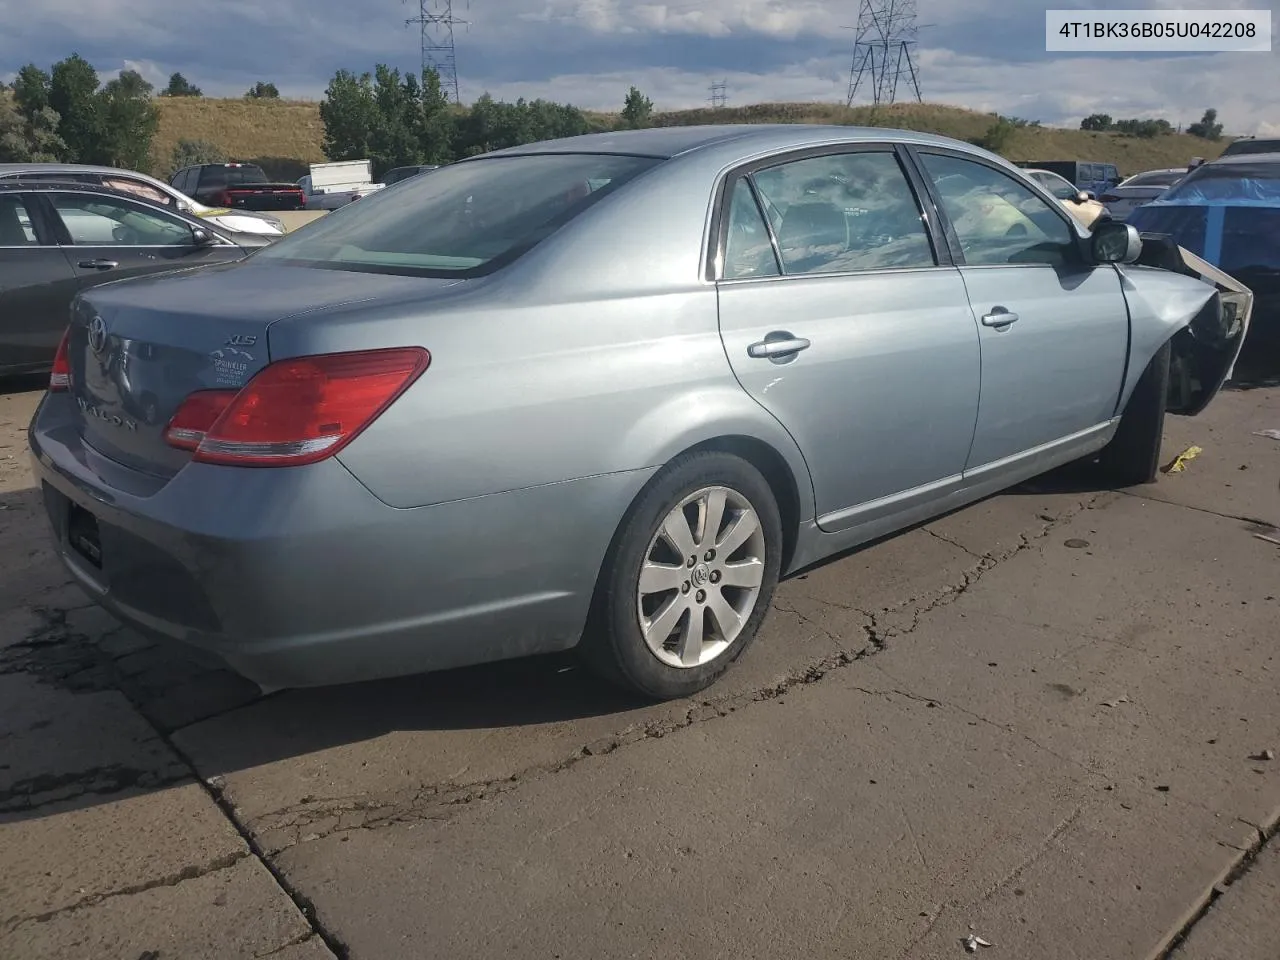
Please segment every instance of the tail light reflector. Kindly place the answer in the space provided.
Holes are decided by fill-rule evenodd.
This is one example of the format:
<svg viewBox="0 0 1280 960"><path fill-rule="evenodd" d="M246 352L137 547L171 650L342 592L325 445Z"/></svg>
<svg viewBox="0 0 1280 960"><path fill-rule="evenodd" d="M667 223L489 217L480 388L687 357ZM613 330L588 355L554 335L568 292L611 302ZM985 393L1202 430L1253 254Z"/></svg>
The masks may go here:
<svg viewBox="0 0 1280 960"><path fill-rule="evenodd" d="M164 436L171 445L191 449L194 441L194 461L241 466L276 466L309 464L332 456L364 430L428 368L431 358L427 350L418 347L331 354L285 359L266 366L238 391L200 391L189 396L172 418Z"/></svg>
<svg viewBox="0 0 1280 960"><path fill-rule="evenodd" d="M170 445L181 449L196 450L214 424L236 397L237 390L206 390L189 394L164 429L164 439Z"/></svg>
<svg viewBox="0 0 1280 960"><path fill-rule="evenodd" d="M69 346L69 327L62 335L54 357L48 388L49 392L61 392L69 389L70 383Z"/></svg>

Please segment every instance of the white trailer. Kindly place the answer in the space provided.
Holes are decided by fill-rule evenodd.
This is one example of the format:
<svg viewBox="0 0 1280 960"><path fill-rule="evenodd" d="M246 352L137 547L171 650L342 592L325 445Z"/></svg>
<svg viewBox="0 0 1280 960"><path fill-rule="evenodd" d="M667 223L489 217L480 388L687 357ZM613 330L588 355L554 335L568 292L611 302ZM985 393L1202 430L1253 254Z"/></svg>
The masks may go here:
<svg viewBox="0 0 1280 960"><path fill-rule="evenodd" d="M382 188L382 184L372 183L372 162L368 159L311 164L309 174L297 181L306 196L306 209L333 209L344 205Z"/></svg>

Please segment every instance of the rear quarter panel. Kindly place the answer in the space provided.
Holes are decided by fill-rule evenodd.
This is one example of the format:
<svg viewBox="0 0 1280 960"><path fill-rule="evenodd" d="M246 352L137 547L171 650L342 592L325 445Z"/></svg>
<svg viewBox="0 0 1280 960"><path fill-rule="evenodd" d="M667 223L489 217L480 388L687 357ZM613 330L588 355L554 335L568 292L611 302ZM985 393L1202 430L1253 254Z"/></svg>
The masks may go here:
<svg viewBox="0 0 1280 960"><path fill-rule="evenodd" d="M694 288L662 295L640 295L612 300L469 310L422 318L406 331L404 321L360 319L308 333L309 352L348 349L390 342L419 342L432 353L430 369L385 413L338 457L380 499L392 506L408 508L662 465L690 446L722 436L746 436L767 442L789 462L805 502L811 495L807 471L796 444L778 423L743 391L729 369L719 334L715 290ZM303 324L279 324L271 330L272 356L294 352L286 338Z"/></svg>

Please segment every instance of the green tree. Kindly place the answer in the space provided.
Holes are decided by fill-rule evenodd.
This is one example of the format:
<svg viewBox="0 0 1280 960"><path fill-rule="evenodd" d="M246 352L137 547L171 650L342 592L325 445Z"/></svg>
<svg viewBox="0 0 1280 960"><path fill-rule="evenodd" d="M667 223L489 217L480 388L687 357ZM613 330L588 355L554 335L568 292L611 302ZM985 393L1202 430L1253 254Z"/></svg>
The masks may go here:
<svg viewBox="0 0 1280 960"><path fill-rule="evenodd" d="M319 110L324 129L323 145L324 153L330 161L368 158L370 139L378 121L378 109L373 90L372 76L367 72L358 76L346 70L339 70L330 81Z"/></svg>
<svg viewBox="0 0 1280 960"><path fill-rule="evenodd" d="M175 72L170 76L167 88L161 92L159 96L174 97L202 97L202 90L191 83L179 72Z"/></svg>
<svg viewBox="0 0 1280 960"><path fill-rule="evenodd" d="M441 165L453 160L453 147L455 124L454 112L447 97L443 91L438 74L433 68L423 69L416 122L416 129L421 163Z"/></svg>
<svg viewBox="0 0 1280 960"><path fill-rule="evenodd" d="M1010 144L1017 129L1016 125L1007 118L999 117L996 122L992 124L982 136L970 141L976 145L994 153L1003 153Z"/></svg>
<svg viewBox="0 0 1280 960"><path fill-rule="evenodd" d="M1193 136L1212 141L1219 140L1222 135L1223 125L1217 121L1217 109L1207 109L1199 121L1188 126L1187 132Z"/></svg>
<svg viewBox="0 0 1280 960"><path fill-rule="evenodd" d="M245 97L252 99L279 99L279 92L274 83L259 81L245 93Z"/></svg>
<svg viewBox="0 0 1280 960"><path fill-rule="evenodd" d="M0 162L13 162L26 163L59 161L64 154L65 146L57 134L58 118L56 113L47 106L37 109L31 117L27 117L15 99L5 96L0 98Z"/></svg>
<svg viewBox="0 0 1280 960"><path fill-rule="evenodd" d="M103 137L94 154L90 154L95 162L136 170L146 170L150 165L151 144L159 123L159 112L151 97L153 87L136 70L125 70L106 84L98 95L99 111L103 132Z"/></svg>
<svg viewBox="0 0 1280 960"><path fill-rule="evenodd" d="M33 64L27 64L18 71L12 87L13 96L19 109L29 119L42 110L50 106L50 90L51 80L49 74Z"/></svg>
<svg viewBox="0 0 1280 960"><path fill-rule="evenodd" d="M649 125L653 109L653 102L633 85L626 96L621 116L624 127L632 129L639 129Z"/></svg>
<svg viewBox="0 0 1280 960"><path fill-rule="evenodd" d="M168 172L170 176L178 170L191 165L211 163L225 163L229 158L225 151L217 145L207 141L200 140L180 139L171 154Z"/></svg>
<svg viewBox="0 0 1280 960"><path fill-rule="evenodd" d="M1080 125L1081 130L1101 132L1111 130L1113 123L1112 116L1100 113L1095 113L1083 119Z"/></svg>
<svg viewBox="0 0 1280 960"><path fill-rule="evenodd" d="M73 162L94 162L100 157L106 132L102 112L102 105L97 95L99 84L97 73L91 65L77 53L53 65L50 76L48 104L60 117L58 132L65 144L68 159Z"/></svg>

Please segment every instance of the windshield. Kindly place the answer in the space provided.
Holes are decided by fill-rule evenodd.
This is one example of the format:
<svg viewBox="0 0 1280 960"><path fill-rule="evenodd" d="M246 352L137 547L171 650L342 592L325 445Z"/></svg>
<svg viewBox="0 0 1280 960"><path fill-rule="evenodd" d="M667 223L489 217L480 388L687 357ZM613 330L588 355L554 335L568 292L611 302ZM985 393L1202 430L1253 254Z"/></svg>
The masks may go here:
<svg viewBox="0 0 1280 960"><path fill-rule="evenodd" d="M427 176L410 178L393 191L380 191L343 208L260 251L257 257L332 269L444 277L466 277L494 270L523 253L604 196L661 161L654 158L613 155L561 154L481 158L445 166Z"/></svg>

